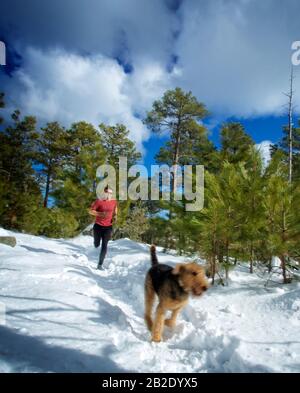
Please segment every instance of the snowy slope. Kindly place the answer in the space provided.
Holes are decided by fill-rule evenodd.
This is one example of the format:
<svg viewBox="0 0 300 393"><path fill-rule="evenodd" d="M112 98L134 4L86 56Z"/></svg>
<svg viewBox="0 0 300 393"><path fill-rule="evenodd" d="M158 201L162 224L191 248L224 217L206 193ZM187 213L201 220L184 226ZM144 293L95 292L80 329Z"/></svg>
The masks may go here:
<svg viewBox="0 0 300 393"><path fill-rule="evenodd" d="M18 245L14 248L0 244L0 306L0 310L5 307L6 324L0 314L0 372L7 372L253 372L300 372L300 287L296 285L266 290L258 277L250 275L241 269L231 274L230 286L212 288L200 299L193 299L179 318L177 326L173 331L166 328L163 343L150 343L150 336L143 323L143 282L145 273L150 265L147 245L136 243L126 239L110 242L108 255L106 261L107 271L95 271L98 251L93 249L91 236L81 236L71 240L54 240L22 234L15 234ZM184 259L159 252L158 257L161 262L173 264ZM0 236L11 233L0 228Z"/></svg>

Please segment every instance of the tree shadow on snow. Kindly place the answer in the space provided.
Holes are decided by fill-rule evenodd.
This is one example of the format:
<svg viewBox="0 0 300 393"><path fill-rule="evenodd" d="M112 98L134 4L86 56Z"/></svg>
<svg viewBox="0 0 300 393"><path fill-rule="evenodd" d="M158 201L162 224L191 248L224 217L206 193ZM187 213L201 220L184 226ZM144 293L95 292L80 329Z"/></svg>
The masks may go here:
<svg viewBox="0 0 300 393"><path fill-rule="evenodd" d="M51 254L65 256L70 256L67 254L60 254L62 253L52 251L48 249L39 248L23 245L21 245L19 246L31 252L42 253Z"/></svg>
<svg viewBox="0 0 300 393"><path fill-rule="evenodd" d="M8 363L12 368L12 372L32 371L61 373L78 372L98 372L121 373L130 372L132 371L120 368L110 357L114 350L113 346L108 345L101 349L101 355L88 354L77 349L69 348L45 343L42 339L35 337L24 335L6 327L0 326L0 351L2 359Z"/></svg>

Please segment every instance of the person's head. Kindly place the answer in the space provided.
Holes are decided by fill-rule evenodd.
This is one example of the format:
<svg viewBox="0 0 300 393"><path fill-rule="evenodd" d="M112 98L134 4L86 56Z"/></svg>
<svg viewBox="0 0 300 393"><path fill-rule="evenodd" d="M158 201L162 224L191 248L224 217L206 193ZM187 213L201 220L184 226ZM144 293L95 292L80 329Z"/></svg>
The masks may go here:
<svg viewBox="0 0 300 393"><path fill-rule="evenodd" d="M104 195L103 193L104 199L109 199L109 201L112 197L113 193L112 189L109 188L109 186L106 186L104 189Z"/></svg>

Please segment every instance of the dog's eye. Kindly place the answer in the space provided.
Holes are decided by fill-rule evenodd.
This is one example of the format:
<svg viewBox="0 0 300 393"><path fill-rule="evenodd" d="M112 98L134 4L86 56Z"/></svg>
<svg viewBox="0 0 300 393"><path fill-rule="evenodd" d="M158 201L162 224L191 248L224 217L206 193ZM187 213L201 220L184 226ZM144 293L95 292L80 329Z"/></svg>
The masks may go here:
<svg viewBox="0 0 300 393"><path fill-rule="evenodd" d="M197 276L198 274L198 272L192 272L192 273L193 276Z"/></svg>

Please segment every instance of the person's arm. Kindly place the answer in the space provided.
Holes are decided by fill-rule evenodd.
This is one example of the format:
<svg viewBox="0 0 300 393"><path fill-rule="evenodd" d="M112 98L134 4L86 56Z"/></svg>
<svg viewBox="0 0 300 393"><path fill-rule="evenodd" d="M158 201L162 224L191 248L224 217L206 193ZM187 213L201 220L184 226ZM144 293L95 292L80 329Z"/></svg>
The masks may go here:
<svg viewBox="0 0 300 393"><path fill-rule="evenodd" d="M99 212L93 209L89 209L88 213L93 216L96 217L102 217L102 218L106 216L107 213L105 212Z"/></svg>
<svg viewBox="0 0 300 393"><path fill-rule="evenodd" d="M105 212L100 212L96 210L96 206L97 202L98 201L94 202L91 206L88 211L89 214L95 217L103 217L105 216Z"/></svg>
<svg viewBox="0 0 300 393"><path fill-rule="evenodd" d="M118 207L117 202L114 210L113 219L114 223L115 222L117 221Z"/></svg>
<svg viewBox="0 0 300 393"><path fill-rule="evenodd" d="M89 214L95 217L97 216L96 206L96 202L98 202L96 201L94 202L93 202L88 211Z"/></svg>
<svg viewBox="0 0 300 393"><path fill-rule="evenodd" d="M91 208L88 210L88 212L89 214L95 217L98 216L98 212L95 210Z"/></svg>

